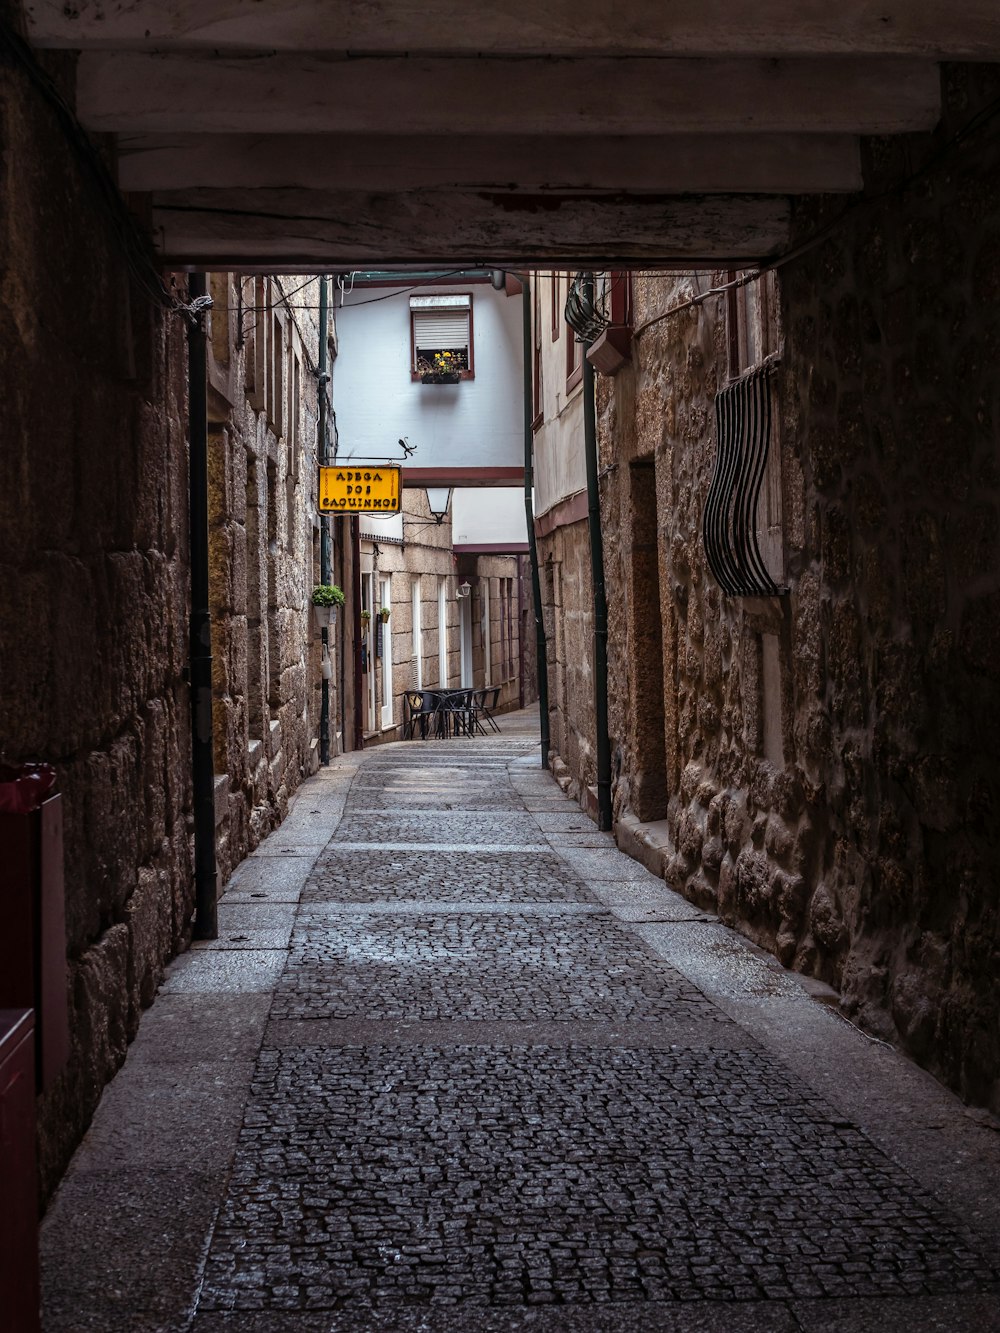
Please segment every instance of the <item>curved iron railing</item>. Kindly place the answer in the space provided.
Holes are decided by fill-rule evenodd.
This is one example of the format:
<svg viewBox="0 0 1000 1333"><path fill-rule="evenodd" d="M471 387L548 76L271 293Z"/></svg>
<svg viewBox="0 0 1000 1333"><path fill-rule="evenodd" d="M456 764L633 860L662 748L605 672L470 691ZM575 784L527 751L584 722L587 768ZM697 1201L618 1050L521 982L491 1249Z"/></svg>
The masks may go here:
<svg viewBox="0 0 1000 1333"><path fill-rule="evenodd" d="M578 272L570 283L564 311L564 319L584 343L593 343L610 325L610 321L601 310L597 298L593 273Z"/></svg>
<svg viewBox="0 0 1000 1333"><path fill-rule="evenodd" d="M757 527L758 505L768 457L772 421L771 382L774 366L770 362L748 371L716 395L717 460L703 515L703 540L709 568L722 590L732 596L774 596L781 591L768 570L759 546Z"/></svg>

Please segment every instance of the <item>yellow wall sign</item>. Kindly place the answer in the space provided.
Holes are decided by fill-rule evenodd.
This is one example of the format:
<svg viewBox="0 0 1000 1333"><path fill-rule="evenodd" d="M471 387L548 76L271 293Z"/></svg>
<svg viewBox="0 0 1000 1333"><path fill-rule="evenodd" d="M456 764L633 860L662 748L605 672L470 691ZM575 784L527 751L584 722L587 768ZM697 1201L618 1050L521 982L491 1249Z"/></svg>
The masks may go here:
<svg viewBox="0 0 1000 1333"><path fill-rule="evenodd" d="M319 506L320 512L335 512L355 513L368 512L391 513L400 511L401 481L401 467L379 464L362 467L320 466Z"/></svg>

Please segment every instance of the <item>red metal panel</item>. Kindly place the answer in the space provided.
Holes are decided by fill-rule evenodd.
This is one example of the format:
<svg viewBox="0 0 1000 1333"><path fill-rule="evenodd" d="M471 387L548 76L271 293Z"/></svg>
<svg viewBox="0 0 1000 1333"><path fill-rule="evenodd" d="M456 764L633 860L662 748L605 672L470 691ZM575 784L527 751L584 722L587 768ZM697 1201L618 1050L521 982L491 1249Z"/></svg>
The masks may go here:
<svg viewBox="0 0 1000 1333"><path fill-rule="evenodd" d="M62 815L61 797L54 796L43 802L39 810L24 815L0 814L0 865L4 866L0 897L0 1007L35 1009L39 1087L47 1087L66 1061L70 1049L66 984L66 958Z"/></svg>
<svg viewBox="0 0 1000 1333"><path fill-rule="evenodd" d="M0 1010L0 1201L0 1333L36 1333L40 1328L37 1223L37 1186L35 1166L35 1129L34 1024L31 1010Z"/></svg>

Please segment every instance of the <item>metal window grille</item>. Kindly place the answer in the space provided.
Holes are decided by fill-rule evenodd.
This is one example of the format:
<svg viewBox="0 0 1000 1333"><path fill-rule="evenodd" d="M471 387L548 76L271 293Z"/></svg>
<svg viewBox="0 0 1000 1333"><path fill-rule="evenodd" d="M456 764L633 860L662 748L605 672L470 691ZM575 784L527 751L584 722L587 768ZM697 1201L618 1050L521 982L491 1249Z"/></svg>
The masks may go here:
<svg viewBox="0 0 1000 1333"><path fill-rule="evenodd" d="M592 343L610 326L611 321L606 309L608 293L608 285L603 274L590 274L582 272L576 274L570 284L564 314L565 320L583 342Z"/></svg>
<svg viewBox="0 0 1000 1333"><path fill-rule="evenodd" d="M748 371L716 395L717 456L715 468L703 515L704 546L710 570L723 591L732 596L775 596L782 591L770 573L761 552L758 531L758 511L772 433L772 387L773 363L765 363Z"/></svg>

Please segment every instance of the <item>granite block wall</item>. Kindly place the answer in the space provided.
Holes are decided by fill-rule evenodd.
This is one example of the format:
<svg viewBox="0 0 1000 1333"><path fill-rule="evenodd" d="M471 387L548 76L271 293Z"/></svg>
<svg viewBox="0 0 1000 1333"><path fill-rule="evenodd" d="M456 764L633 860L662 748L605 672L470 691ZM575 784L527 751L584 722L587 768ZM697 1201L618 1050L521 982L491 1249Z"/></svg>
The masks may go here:
<svg viewBox="0 0 1000 1333"><path fill-rule="evenodd" d="M128 264L87 174L45 102L12 64L0 66L0 501L0 746L7 761L42 760L56 764L65 812L67 965L73 1054L66 1069L38 1104L42 1193L51 1191L154 992L166 961L185 939L191 907L189 733L188 687L183 675L188 659L186 353L183 321L152 302ZM68 83L72 65L58 58L50 62L57 79Z"/></svg>
<svg viewBox="0 0 1000 1333"><path fill-rule="evenodd" d="M631 366L600 386L604 522L611 594L611 715L616 811L663 823L666 880L799 968L836 986L846 1015L905 1048L971 1100L1000 1108L998 796L1000 549L1000 379L1000 145L990 128L949 147L955 131L1000 92L995 71L968 66L945 70L945 119L937 136L864 144L868 202L798 201L796 241L823 234L823 242L780 270L780 343L775 377L785 597L743 600L723 595L707 570L700 527L714 459L713 400L729 371L725 304L718 298L650 327L636 342ZM636 323L705 290L711 274L684 278L636 277ZM655 569L649 561L650 492L655 497ZM660 695L662 719L649 706Z"/></svg>

